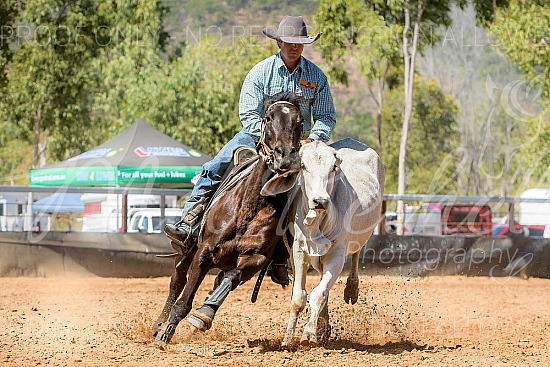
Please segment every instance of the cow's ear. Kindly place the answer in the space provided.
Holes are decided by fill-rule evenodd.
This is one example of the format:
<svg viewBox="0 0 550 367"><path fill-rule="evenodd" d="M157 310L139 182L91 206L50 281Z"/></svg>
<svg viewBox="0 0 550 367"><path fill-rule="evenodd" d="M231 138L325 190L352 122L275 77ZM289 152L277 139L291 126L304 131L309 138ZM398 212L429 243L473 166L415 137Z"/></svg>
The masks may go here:
<svg viewBox="0 0 550 367"><path fill-rule="evenodd" d="M340 151L335 151L335 155L336 159L335 164L335 168L339 167L342 161L342 155L338 153L340 153Z"/></svg>
<svg viewBox="0 0 550 367"><path fill-rule="evenodd" d="M262 188L260 194L263 196L272 196L289 191L294 187L298 178L299 172L297 169L296 171L292 171L281 174L277 174L266 182Z"/></svg>

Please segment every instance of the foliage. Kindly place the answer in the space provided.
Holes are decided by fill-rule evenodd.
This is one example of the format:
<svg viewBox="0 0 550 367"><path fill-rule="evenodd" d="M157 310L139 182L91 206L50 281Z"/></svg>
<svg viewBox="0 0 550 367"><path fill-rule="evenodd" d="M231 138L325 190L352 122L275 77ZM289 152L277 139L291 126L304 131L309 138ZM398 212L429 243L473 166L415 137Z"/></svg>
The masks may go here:
<svg viewBox="0 0 550 367"><path fill-rule="evenodd" d="M6 68L7 64L11 58L10 44L9 39L15 35L15 28L13 23L16 15L16 0L6 0L0 3L0 27L1 25L0 34L0 90L5 87L6 79Z"/></svg>
<svg viewBox="0 0 550 367"><path fill-rule="evenodd" d="M331 79L348 86L348 75L344 67L346 62L346 57L353 46L357 44L360 30L364 24L365 16L362 1L356 0L339 0L333 1L321 0L314 15L314 19L316 23L322 31L323 35L318 42L317 46L320 50L323 57L329 64L329 69L328 74Z"/></svg>
<svg viewBox="0 0 550 367"><path fill-rule="evenodd" d="M154 79L163 62L159 54L163 49L166 37L162 29L163 8L155 1L126 2L122 1L101 2L97 7L103 24L98 33L102 38L100 55L92 62L92 74L96 76L94 88L91 90L93 99L91 117L95 126L100 126L104 134L98 134L99 138L112 137L128 126L137 118L142 116L149 102L150 94L143 89L150 79ZM102 142L96 141L96 145Z"/></svg>
<svg viewBox="0 0 550 367"><path fill-rule="evenodd" d="M7 69L6 104L6 120L11 123L19 138L32 142L35 148L33 166L37 166L43 154L42 148L46 143L42 140L52 137L49 147L54 156L85 140L77 133L86 122L88 96L86 92L90 77L87 66L94 55L95 46L92 31L96 18L92 0L75 1L70 7L62 0L33 0L21 3L22 9L18 14L16 23L28 30L29 37L12 39L14 50L10 65Z"/></svg>
<svg viewBox="0 0 550 367"><path fill-rule="evenodd" d="M523 121L524 117L536 115L540 107L525 93L527 89L523 76L514 66L510 64L491 47L493 41L487 38L483 29L476 27L475 10L471 6L462 11L455 7L452 12L453 20L453 27L439 29L438 33L442 35L441 42L424 52L419 64L420 73L425 77L437 80L446 94L451 95L456 101L460 108L457 115L458 129L460 136L460 150L464 153L457 169L458 195L475 195L508 196L516 194L516 188L520 187L522 179L530 175L528 166L519 152L524 143L524 137L527 132L527 124ZM525 112L520 116L510 108L510 101L514 101L514 105Z"/></svg>
<svg viewBox="0 0 550 367"><path fill-rule="evenodd" d="M167 57L180 56L178 53L182 45L195 44L205 37L214 38L219 45L235 45L238 40L244 40L254 38L266 38L260 31L265 27L275 27L285 14L302 15L306 18L306 23L311 26L310 19L317 5L317 0L305 0L298 2L290 0L267 0L263 1L239 0L228 2L223 2L211 0L162 0L162 2L169 10L164 23L165 28L171 35L171 42L167 50Z"/></svg>
<svg viewBox="0 0 550 367"><path fill-rule="evenodd" d="M336 141L343 138L350 137L360 141L372 147L376 147L376 125L371 112L365 110L362 99L352 99L342 102L337 112L337 125L335 130L333 131L332 140Z"/></svg>
<svg viewBox="0 0 550 367"><path fill-rule="evenodd" d="M456 191L455 166L461 157L456 151L458 140L456 121L457 106L451 98L443 94L438 84L432 80L425 81L416 76L417 89L413 101L413 111L409 139L408 158L406 163L408 192L413 193L444 194ZM400 90L395 89L388 92L382 115L386 131L382 149L387 153L383 157L383 161L386 168L386 192L394 192L397 188L397 171L399 156L398 146L401 138L402 106L402 94Z"/></svg>
<svg viewBox="0 0 550 367"><path fill-rule="evenodd" d="M525 91L528 97L533 101L539 102L543 108L538 115L534 116L523 109L515 97L505 102L510 115L529 126L528 134L525 139L530 143L523 145L522 152L531 164L531 168L537 185L549 185L548 168L550 164L550 150L548 146L550 135L550 77L550 59L548 29L550 22L550 10L546 2L522 0L512 3L509 8L499 10L496 14L495 22L490 28L491 34L496 37L496 48L513 62L525 75L530 82Z"/></svg>
<svg viewBox="0 0 550 367"><path fill-rule="evenodd" d="M52 163L88 149L112 137L140 117L174 138L213 155L240 127L237 111L240 87L247 72L255 63L276 51L273 41L266 47L260 32L264 25L276 26L284 14L304 14L307 24L324 33L316 44L327 63L330 80L350 84L342 93L334 93L339 117L333 138L352 136L375 147L382 140L384 149L383 160L388 166L387 192L395 190L399 128L403 98L399 96L403 81L402 37L405 0L361 0L306 1L296 4L290 1L250 1L220 2L187 0L127 1L5 0L0 3L0 23L5 27L28 26L32 32L26 37L2 34L0 56L0 177L5 181L27 172L33 155L46 158L33 164ZM446 189L462 194L512 194L523 185L547 185L550 165L549 78L547 27L550 15L543 1L514 1L507 10L507 0L470 2L478 23L490 28L492 37L484 47L462 47L462 51L482 50L479 54L431 47L448 34L437 28L438 23L448 31L453 9L465 6L466 0L437 0L425 9L419 31L419 51L435 55L437 73L431 74L461 107L451 115L452 105L430 81L422 82L413 99L413 113L406 166L410 192L428 191L442 194ZM182 33L187 28L210 27L219 27L224 39L209 38L198 32L199 38L191 43ZM491 45L514 63L528 79L527 84L513 67L502 67L502 60L490 52ZM414 0L410 2L413 18L419 2ZM432 126L437 117L447 122L442 126ZM166 48L168 36L164 30L171 31L171 49ZM466 25L461 30L470 31L474 26ZM443 184L444 178L457 181ZM314 23L309 20L315 8Z"/></svg>
<svg viewBox="0 0 550 367"><path fill-rule="evenodd" d="M139 117L143 117L165 133L186 144L210 154L215 154L241 127L238 115L238 103L241 85L248 71L253 65L274 52L273 47L265 47L255 43L241 44L237 47L219 46L204 39L202 43L187 46L182 56L169 63L164 63L155 70L149 70L143 73L144 78L126 88L123 105L118 110L124 114L120 121L132 121Z"/></svg>
<svg viewBox="0 0 550 367"><path fill-rule="evenodd" d="M28 184L28 167L30 167L32 163L33 152L32 145L30 145L26 142L18 139L11 139L0 145L0 167L0 185L24 185Z"/></svg>
<svg viewBox="0 0 550 367"><path fill-rule="evenodd" d="M498 10L496 21L489 29L492 35L496 37L496 49L511 59L518 68L533 82L535 87L540 87L542 93L541 98L545 105L550 104L550 81L548 77L550 73L550 60L548 32L550 21L550 8L537 1L524 1L515 2L510 7Z"/></svg>

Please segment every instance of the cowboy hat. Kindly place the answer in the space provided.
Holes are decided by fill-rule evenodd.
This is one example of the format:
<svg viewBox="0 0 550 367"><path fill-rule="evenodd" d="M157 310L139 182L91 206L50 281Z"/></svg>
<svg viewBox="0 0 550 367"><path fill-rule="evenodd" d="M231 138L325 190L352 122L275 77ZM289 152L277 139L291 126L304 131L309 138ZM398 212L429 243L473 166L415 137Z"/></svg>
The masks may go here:
<svg viewBox="0 0 550 367"><path fill-rule="evenodd" d="M316 41L321 35L320 33L313 37L308 36L307 32L307 28L302 16L287 16L282 19L276 32L272 29L266 28L262 31L267 37L289 43L306 44L310 44Z"/></svg>

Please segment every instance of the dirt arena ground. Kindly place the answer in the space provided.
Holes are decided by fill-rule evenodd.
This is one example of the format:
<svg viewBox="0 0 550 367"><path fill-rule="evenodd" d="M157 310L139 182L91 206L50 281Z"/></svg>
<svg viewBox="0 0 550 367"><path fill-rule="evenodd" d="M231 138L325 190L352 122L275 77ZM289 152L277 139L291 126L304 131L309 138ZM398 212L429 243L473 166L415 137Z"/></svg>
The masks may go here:
<svg viewBox="0 0 550 367"><path fill-rule="evenodd" d="M359 302L353 306L345 304L342 297L345 281L343 276L331 293L330 315L333 328L331 338L325 348L281 350L280 345L287 320L290 289L283 290L266 279L256 304L251 304L249 300L253 284L247 283L232 293L219 311L212 329L205 333L191 334L186 322L181 323L168 351L157 350L150 342L150 327L165 299L169 279L43 278L0 278L0 366L322 366L340 367L347 366L550 366L550 309L549 305L550 279L463 277L458 276L414 278L363 275L361 279ZM210 275L195 300L202 302L214 280ZM311 275L308 290L318 278Z"/></svg>

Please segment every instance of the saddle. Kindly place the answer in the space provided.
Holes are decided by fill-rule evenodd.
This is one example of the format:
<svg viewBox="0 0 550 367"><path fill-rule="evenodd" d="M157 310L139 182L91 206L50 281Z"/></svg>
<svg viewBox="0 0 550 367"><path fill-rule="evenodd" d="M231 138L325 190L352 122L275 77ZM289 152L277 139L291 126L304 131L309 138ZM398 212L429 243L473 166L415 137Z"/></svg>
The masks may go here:
<svg viewBox="0 0 550 367"><path fill-rule="evenodd" d="M224 196L226 192L244 178L248 176L255 166L258 161L259 156L256 150L249 147L244 146L237 148L233 155L233 159L226 171L223 177L220 185L208 203L201 218L199 233L199 238L202 235L206 217L211 208L214 203Z"/></svg>

